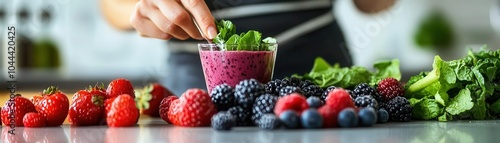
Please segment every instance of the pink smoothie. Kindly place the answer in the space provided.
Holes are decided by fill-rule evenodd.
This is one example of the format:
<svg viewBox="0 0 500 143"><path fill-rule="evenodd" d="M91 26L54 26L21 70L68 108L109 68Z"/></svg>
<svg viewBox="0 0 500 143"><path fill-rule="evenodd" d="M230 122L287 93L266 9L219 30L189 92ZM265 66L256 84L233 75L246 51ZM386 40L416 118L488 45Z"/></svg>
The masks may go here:
<svg viewBox="0 0 500 143"><path fill-rule="evenodd" d="M274 66L275 55L275 51L200 51L200 56L207 86L209 93L211 89L220 84L225 83L233 87L243 80L253 78L263 83L270 81L272 77Z"/></svg>

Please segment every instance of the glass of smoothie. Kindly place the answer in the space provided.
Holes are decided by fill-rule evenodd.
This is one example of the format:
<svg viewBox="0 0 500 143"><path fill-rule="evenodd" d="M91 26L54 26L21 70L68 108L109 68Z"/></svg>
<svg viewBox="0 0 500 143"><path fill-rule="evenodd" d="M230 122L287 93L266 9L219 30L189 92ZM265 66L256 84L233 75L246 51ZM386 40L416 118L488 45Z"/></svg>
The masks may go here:
<svg viewBox="0 0 500 143"><path fill-rule="evenodd" d="M272 79L274 68L278 44L264 44L266 43L258 45L238 45L216 44L198 44L199 52L207 88L209 92L217 85L225 83L233 87L234 87L242 80L253 78L262 83L266 83ZM247 46L246 50L227 50L230 49L237 49L238 46Z"/></svg>

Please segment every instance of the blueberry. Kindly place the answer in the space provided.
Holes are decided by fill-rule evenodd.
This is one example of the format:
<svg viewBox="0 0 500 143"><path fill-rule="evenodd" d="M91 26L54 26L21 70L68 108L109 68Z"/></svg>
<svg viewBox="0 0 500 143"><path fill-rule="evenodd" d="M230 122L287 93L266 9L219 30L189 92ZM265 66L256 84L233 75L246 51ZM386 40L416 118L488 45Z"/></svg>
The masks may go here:
<svg viewBox="0 0 500 143"><path fill-rule="evenodd" d="M377 114L373 108L369 107L365 108L362 108L358 113L361 126L370 126L374 125L377 121Z"/></svg>
<svg viewBox="0 0 500 143"><path fill-rule="evenodd" d="M301 118L302 126L306 128L321 128L322 126L323 121L323 117L321 115L316 109L311 109L313 108L305 110L301 115Z"/></svg>
<svg viewBox="0 0 500 143"><path fill-rule="evenodd" d="M211 120L211 125L213 129L218 130L229 130L234 126L236 125L236 120L233 115L225 111L221 111L223 112L219 112L212 117Z"/></svg>
<svg viewBox="0 0 500 143"><path fill-rule="evenodd" d="M384 123L388 121L389 120L389 116L388 112L384 109L380 109L377 111L378 117L378 122L380 123Z"/></svg>
<svg viewBox="0 0 500 143"><path fill-rule="evenodd" d="M315 96L310 96L306 101L309 106L309 107L314 108L318 108L322 106L322 103L320 98Z"/></svg>
<svg viewBox="0 0 500 143"><path fill-rule="evenodd" d="M356 112L353 108L346 108L341 111L338 116L338 123L340 127L344 127L346 128L350 127L354 127L358 126L358 118Z"/></svg>
<svg viewBox="0 0 500 143"><path fill-rule="evenodd" d="M262 129L270 130L277 129L280 127L281 127L281 123L279 119L275 115L271 113L266 113L268 114L265 114L260 118L258 126Z"/></svg>
<svg viewBox="0 0 500 143"><path fill-rule="evenodd" d="M286 128L293 129L299 128L300 124L300 118L298 114L295 111L291 110L286 110L279 115L279 119L280 119L282 123Z"/></svg>

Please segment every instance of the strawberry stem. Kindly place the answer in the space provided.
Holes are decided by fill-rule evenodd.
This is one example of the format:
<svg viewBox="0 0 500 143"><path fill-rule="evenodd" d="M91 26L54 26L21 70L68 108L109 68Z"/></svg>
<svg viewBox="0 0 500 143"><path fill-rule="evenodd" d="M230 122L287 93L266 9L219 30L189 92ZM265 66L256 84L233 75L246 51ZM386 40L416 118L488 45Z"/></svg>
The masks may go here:
<svg viewBox="0 0 500 143"><path fill-rule="evenodd" d="M43 90L42 95L48 95L53 94L59 91L58 88L59 87L53 86L49 86L47 89Z"/></svg>
<svg viewBox="0 0 500 143"><path fill-rule="evenodd" d="M98 95L93 95L91 101L92 99L92 103L98 106L103 106L104 100L104 98L102 96Z"/></svg>

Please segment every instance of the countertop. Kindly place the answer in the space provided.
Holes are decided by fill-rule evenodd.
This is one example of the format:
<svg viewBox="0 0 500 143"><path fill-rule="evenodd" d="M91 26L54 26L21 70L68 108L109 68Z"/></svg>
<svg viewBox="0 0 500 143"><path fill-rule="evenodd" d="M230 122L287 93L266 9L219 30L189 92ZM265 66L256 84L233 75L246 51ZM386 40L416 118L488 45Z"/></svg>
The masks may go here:
<svg viewBox="0 0 500 143"><path fill-rule="evenodd" d="M137 142L152 143L247 143L358 143L372 143L376 142L393 143L407 142L420 143L438 142L469 143L477 142L484 143L497 142L498 137L497 135L500 128L500 121L496 120L474 121L459 121L449 122L427 121L397 122L382 124L377 124L372 127L344 128L322 129L274 130L272 131L264 130L254 127L237 127L230 131L216 131L208 127L189 128L185 127L176 127L167 124L159 118L141 117L138 124L132 127L115 128L104 126L75 127L65 124L60 127L30 128L16 127L14 136L7 133L8 127L2 127L2 142L6 143L11 142L35 142L46 139L50 142L60 143L63 142L86 143L108 142L115 143L133 143Z"/></svg>

